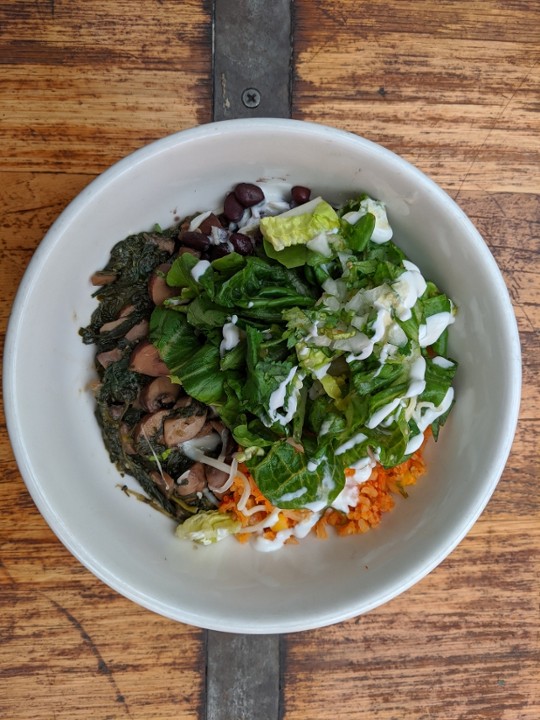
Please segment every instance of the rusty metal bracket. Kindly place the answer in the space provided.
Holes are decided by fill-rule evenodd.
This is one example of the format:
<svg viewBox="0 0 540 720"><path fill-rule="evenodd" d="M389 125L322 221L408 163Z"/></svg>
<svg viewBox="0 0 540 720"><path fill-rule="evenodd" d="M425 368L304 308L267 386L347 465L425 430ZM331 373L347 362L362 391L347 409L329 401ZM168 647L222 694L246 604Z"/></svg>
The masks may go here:
<svg viewBox="0 0 540 720"><path fill-rule="evenodd" d="M253 117L291 117L292 61L292 0L214 0L213 37L213 120Z"/></svg>

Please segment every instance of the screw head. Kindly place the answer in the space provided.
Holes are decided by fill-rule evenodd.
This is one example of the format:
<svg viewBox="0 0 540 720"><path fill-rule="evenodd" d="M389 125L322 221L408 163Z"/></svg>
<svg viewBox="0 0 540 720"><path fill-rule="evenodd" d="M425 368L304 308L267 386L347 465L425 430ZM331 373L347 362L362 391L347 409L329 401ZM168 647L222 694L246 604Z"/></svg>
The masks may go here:
<svg viewBox="0 0 540 720"><path fill-rule="evenodd" d="M254 108L258 107L261 101L261 96L259 91L255 88L246 88L242 93L242 101L245 107L250 108Z"/></svg>

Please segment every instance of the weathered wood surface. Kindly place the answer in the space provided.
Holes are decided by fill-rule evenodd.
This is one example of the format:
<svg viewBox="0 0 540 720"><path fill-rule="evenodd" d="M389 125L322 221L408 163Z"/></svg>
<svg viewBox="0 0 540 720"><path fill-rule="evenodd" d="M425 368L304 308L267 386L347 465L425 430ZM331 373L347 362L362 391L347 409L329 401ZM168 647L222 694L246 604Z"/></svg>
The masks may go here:
<svg viewBox="0 0 540 720"><path fill-rule="evenodd" d="M507 278L523 343L523 397L519 428L507 468L490 504L468 537L437 570L401 597L355 621L283 638L282 707L285 720L327 720L330 716L366 720L479 720L536 720L540 715L539 595L540 531L538 493L540 391L538 386L540 177L539 104L540 7L534 0L509 2L486 0L407 3L391 0L360 4L351 0L295 0L294 117L332 124L362 134L395 150L433 177L457 200L482 232ZM0 321L4 331L15 291L30 256L55 216L100 170L149 140L211 119L211 2L38 0L0 3ZM117 595L93 577L61 546L34 507L17 472L2 420L0 495L0 717L10 720L157 719L204 718L204 633L155 616Z"/></svg>

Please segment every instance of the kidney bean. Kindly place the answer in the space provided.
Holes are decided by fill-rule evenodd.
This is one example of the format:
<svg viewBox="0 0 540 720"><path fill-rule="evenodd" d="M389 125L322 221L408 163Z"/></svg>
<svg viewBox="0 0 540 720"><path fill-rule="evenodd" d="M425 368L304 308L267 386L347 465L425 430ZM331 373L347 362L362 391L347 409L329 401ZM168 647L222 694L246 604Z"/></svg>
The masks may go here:
<svg viewBox="0 0 540 720"><path fill-rule="evenodd" d="M309 201L311 195L311 191L309 188L301 186L295 186L291 188L291 195L293 202L299 205L303 204Z"/></svg>
<svg viewBox="0 0 540 720"><path fill-rule="evenodd" d="M249 183L239 183L235 188L234 193L237 199L242 206L246 208L251 207L263 201L265 197L261 188L255 184Z"/></svg>
<svg viewBox="0 0 540 720"><path fill-rule="evenodd" d="M179 239L181 244L192 249L200 251L206 251L210 244L209 238L201 232L195 231L186 231L181 233L180 234Z"/></svg>
<svg viewBox="0 0 540 720"><path fill-rule="evenodd" d="M241 219L244 212L244 207L240 203L233 192L231 192L225 197L224 206L224 213L228 220L232 222L237 222Z"/></svg>
<svg viewBox="0 0 540 720"><path fill-rule="evenodd" d="M249 237L241 233L232 233L229 239L234 248L236 252L242 255L249 255L253 253L253 245Z"/></svg>

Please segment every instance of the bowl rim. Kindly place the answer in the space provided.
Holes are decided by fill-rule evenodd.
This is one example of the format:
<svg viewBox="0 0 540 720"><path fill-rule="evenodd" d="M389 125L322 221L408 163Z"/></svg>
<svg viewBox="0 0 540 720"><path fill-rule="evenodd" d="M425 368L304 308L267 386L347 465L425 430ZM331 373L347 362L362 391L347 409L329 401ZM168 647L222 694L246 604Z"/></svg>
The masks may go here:
<svg viewBox="0 0 540 720"><path fill-rule="evenodd" d="M25 442L17 430L19 426L15 387L17 342L22 326L25 306L34 280L45 267L48 256L62 237L64 230L72 223L83 208L123 174L146 161L179 145L203 138L252 130L260 132L298 132L326 139L347 141L383 155L414 176L432 192L450 206L466 225L478 247L501 296L505 307L504 325L511 342L508 355L511 366L509 371L510 383L507 394L511 401L504 422L504 445L499 449L497 462L478 502L456 533L440 546L429 562L369 605L347 612L320 612L317 618L308 618L304 624L283 622L262 624L258 627L228 627L228 632L263 633L283 633L314 629L346 620L369 611L387 602L414 585L442 562L464 538L478 519L492 496L507 463L516 431L520 407L522 374L519 332L511 298L501 272L487 244L466 214L442 188L414 165L384 146L351 132L316 123L293 119L257 118L227 120L208 123L182 130L153 141L133 151L113 164L97 176L71 200L52 224L38 245L25 270L12 305L5 339L3 377L4 407L9 437L21 476L37 508L60 541L78 561L108 586L141 606L174 620L209 629L224 631L218 620L193 616L181 610L172 611L167 605L148 597L110 571L80 545L62 523L31 470Z"/></svg>

